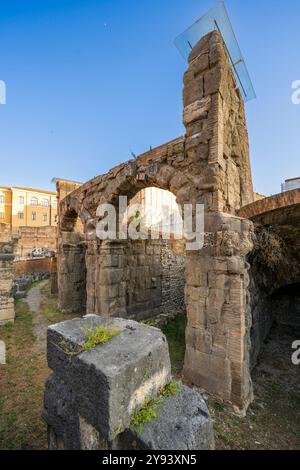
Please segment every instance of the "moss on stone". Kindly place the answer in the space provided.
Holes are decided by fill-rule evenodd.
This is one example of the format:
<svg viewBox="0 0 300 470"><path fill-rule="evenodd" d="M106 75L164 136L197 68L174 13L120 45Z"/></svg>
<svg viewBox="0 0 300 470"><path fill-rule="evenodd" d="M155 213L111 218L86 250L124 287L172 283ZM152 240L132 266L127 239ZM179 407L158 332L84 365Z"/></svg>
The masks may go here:
<svg viewBox="0 0 300 470"><path fill-rule="evenodd" d="M83 350L88 350L100 344L103 344L107 342L113 337L117 336L121 333L121 329L113 329L109 328L104 325L101 325L96 327L87 329L85 332L86 338L86 342L82 345Z"/></svg>

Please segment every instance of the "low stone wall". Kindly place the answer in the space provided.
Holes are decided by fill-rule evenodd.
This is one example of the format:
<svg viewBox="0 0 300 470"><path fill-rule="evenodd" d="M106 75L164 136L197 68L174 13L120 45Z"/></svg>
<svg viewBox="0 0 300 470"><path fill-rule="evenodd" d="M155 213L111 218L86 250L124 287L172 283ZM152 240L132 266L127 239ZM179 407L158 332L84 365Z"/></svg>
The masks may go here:
<svg viewBox="0 0 300 470"><path fill-rule="evenodd" d="M49 278L49 273L41 272L36 272L34 273L30 273L24 274L21 276L13 280L12 294L15 299L20 299L26 297L26 293L25 289L31 284L38 281L44 280Z"/></svg>
<svg viewBox="0 0 300 470"><path fill-rule="evenodd" d="M122 450L132 449L181 450L212 449L214 445L212 424L205 401L199 393L179 384L170 393L171 367L166 338L159 329L146 326L130 320L106 318L95 315L88 315L80 319L75 319L48 327L47 348L48 365L54 372L46 381L43 416L48 425L48 449L93 450L103 450L107 449ZM119 331L117 335L104 344L100 344L89 349L85 349L86 331L99 326ZM136 413L152 399L157 401L157 417L144 423L139 422Z"/></svg>
<svg viewBox="0 0 300 470"><path fill-rule="evenodd" d="M15 279L22 276L22 275L34 273L41 273L41 272L50 274L51 268L52 258L35 258L37 259L22 260L18 260L14 262L13 267L13 271Z"/></svg>
<svg viewBox="0 0 300 470"><path fill-rule="evenodd" d="M296 189L281 193L268 197L263 198L256 201L252 203L242 207L238 212L240 217L243 217L249 219L257 218L259 215L275 210L286 207L295 205L300 204L300 189Z"/></svg>

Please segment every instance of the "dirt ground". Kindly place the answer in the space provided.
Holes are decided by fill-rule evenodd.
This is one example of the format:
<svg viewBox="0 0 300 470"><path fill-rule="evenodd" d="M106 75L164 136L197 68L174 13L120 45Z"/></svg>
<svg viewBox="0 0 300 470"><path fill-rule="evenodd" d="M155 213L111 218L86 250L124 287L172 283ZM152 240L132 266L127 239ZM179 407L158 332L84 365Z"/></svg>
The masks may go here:
<svg viewBox="0 0 300 470"><path fill-rule="evenodd" d="M5 341L7 349L7 365L0 365L0 449L43 449L47 448L46 426L41 417L44 383L50 372L46 364L45 351L46 328L50 324L79 315L65 315L57 311L56 302L50 295L49 283L44 282L32 287L28 292L27 298L16 303L16 324L0 326L0 339ZM235 416L221 403L212 397L208 397L208 404L214 423L217 449L300 449L300 366L293 366L291 360L291 345L293 341L300 338L300 331L282 326L274 326L261 354L260 360L253 373L255 400L244 419ZM185 318L178 318L163 329L168 338L174 375L178 376L182 366L185 346L184 341Z"/></svg>

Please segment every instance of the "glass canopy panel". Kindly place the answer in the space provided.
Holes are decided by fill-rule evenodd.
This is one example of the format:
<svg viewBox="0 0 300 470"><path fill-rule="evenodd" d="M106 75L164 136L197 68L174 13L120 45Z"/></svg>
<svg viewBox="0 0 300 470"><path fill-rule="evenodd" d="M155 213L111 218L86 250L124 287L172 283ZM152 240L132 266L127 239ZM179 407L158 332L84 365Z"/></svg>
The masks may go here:
<svg viewBox="0 0 300 470"><path fill-rule="evenodd" d="M175 39L175 44L184 59L187 60L191 51L201 38L213 30L219 31L222 36L226 46L231 65L244 100L248 101L257 97L256 96L247 68L237 41L236 37L223 1L219 1L217 5L210 10L190 27Z"/></svg>

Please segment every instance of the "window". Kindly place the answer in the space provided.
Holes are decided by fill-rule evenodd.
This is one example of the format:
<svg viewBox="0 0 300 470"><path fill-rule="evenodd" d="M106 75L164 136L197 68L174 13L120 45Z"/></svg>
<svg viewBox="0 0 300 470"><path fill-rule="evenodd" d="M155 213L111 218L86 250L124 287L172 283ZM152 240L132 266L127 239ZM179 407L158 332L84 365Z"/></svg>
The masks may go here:
<svg viewBox="0 0 300 470"><path fill-rule="evenodd" d="M47 214L43 214L43 221L46 222L47 222L48 216Z"/></svg>
<svg viewBox="0 0 300 470"><path fill-rule="evenodd" d="M4 219L5 215L3 212L0 212L0 219Z"/></svg>
<svg viewBox="0 0 300 470"><path fill-rule="evenodd" d="M24 213L23 212L19 212L18 215L18 219L24 219Z"/></svg>
<svg viewBox="0 0 300 470"><path fill-rule="evenodd" d="M2 195L0 195L0 204L4 204L4 196Z"/></svg>
<svg viewBox="0 0 300 470"><path fill-rule="evenodd" d="M37 206L38 204L38 199L34 197L32 197L31 200L31 205L33 206Z"/></svg>
<svg viewBox="0 0 300 470"><path fill-rule="evenodd" d="M24 204L24 196L19 196L19 204Z"/></svg>
<svg viewBox="0 0 300 470"><path fill-rule="evenodd" d="M42 202L42 206L44 207L48 207L49 205L49 201L47 199L43 199Z"/></svg>
<svg viewBox="0 0 300 470"><path fill-rule="evenodd" d="M32 212L32 220L35 221L36 219L36 212Z"/></svg>

